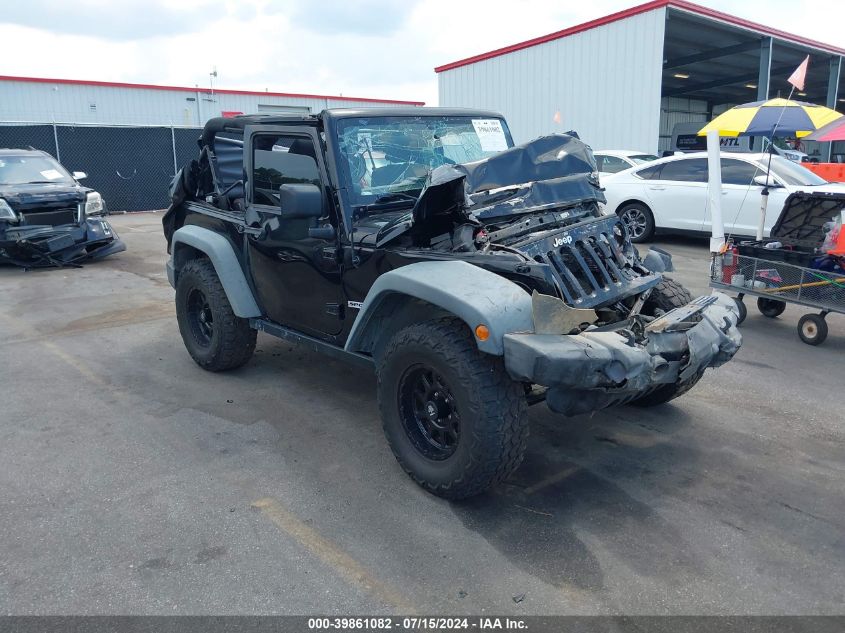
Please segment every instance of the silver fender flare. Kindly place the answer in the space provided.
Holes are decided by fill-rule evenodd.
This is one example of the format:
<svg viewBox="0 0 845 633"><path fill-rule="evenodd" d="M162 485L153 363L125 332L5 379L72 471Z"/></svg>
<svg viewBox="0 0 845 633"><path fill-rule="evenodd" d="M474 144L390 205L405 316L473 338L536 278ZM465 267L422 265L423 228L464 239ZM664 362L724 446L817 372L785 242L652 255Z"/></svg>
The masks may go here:
<svg viewBox="0 0 845 633"><path fill-rule="evenodd" d="M473 333L478 325L486 325L490 333L486 341L475 338L480 351L501 356L504 352L503 338L505 334L516 332L529 332L533 330L533 323L531 295L514 283L501 276L460 260L453 261L419 262L398 268L381 275L372 286L361 306L345 346L346 351L360 351L362 343L376 326L376 317L388 297L398 294L422 300L458 317L465 322Z"/></svg>
<svg viewBox="0 0 845 633"><path fill-rule="evenodd" d="M172 256L167 265L168 279L175 289L179 271L187 259L188 246L208 256L213 265L235 314L241 318L260 317L261 313L231 244L224 236L205 228L190 225L179 228L173 235L171 249Z"/></svg>

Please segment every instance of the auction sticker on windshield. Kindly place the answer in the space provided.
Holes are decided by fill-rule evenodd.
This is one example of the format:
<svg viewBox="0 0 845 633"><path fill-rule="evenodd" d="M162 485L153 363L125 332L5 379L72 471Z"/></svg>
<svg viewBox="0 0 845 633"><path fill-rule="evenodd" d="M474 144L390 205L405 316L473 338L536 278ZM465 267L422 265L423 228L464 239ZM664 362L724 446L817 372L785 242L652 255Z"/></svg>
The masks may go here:
<svg viewBox="0 0 845 633"><path fill-rule="evenodd" d="M62 174L58 171L54 169L50 169L39 172L43 177L49 180L53 180L62 178Z"/></svg>
<svg viewBox="0 0 845 633"><path fill-rule="evenodd" d="M508 149L506 138L500 120L496 119L472 119L472 123L479 140L482 151L488 152L496 152Z"/></svg>

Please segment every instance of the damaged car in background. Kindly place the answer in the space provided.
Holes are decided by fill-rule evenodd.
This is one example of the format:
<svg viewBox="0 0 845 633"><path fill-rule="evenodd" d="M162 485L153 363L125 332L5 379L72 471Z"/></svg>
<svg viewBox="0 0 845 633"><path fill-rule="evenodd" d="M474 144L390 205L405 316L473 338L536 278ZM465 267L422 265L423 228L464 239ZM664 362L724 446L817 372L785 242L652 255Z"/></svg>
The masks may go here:
<svg viewBox="0 0 845 633"><path fill-rule="evenodd" d="M592 152L574 133L548 135L515 147L506 122L498 113L444 108L329 110L311 116L246 116L208 121L201 137L199 157L179 172L171 187L172 203L162 221L169 249L168 277L175 290L177 321L186 348L197 364L210 371L232 370L250 360L259 330L375 370L383 429L396 458L413 480L434 494L453 499L476 495L512 473L523 458L527 435L527 406L544 401L554 411L570 417L621 404L660 405L692 389L707 369L729 361L741 345L735 302L718 293L696 299L663 272L671 270L671 256L655 249L641 258L620 218L600 213L603 197Z"/></svg>
<svg viewBox="0 0 845 633"><path fill-rule="evenodd" d="M27 268L58 266L77 266L85 260L97 259L126 250L125 246L104 217L106 210L104 201L98 192L80 185L78 180L87 177L84 172L70 173L48 153L32 149L0 149L0 263L8 263Z"/></svg>

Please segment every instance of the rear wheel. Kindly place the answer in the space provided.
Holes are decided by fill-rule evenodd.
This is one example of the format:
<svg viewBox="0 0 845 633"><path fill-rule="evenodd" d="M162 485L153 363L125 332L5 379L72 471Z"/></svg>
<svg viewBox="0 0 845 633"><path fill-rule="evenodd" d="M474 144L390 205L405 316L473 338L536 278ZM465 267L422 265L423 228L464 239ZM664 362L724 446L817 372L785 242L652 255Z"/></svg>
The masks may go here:
<svg viewBox="0 0 845 633"><path fill-rule="evenodd" d="M450 318L414 324L396 333L380 355L377 368L379 404L386 438L399 463L415 482L430 492L449 499L459 499L476 495L509 476L521 463L527 439L527 407L523 385L508 377L501 358L482 353L464 324L456 319Z"/></svg>
<svg viewBox="0 0 845 633"><path fill-rule="evenodd" d="M249 321L235 315L212 263L206 258L190 260L180 271L176 287L176 310L179 329L187 350L197 364L210 371L222 371L239 367L246 363L254 353L257 332L249 326Z"/></svg>
<svg viewBox="0 0 845 633"><path fill-rule="evenodd" d="M757 299L757 306L759 311L765 316L769 318L776 318L784 312L786 308L786 303L778 300L761 297Z"/></svg>
<svg viewBox="0 0 845 633"><path fill-rule="evenodd" d="M664 277L662 281L654 287L643 307L644 313L654 315L657 308L665 313L689 303L693 298L691 294L684 286L670 278ZM703 369L686 380L678 380L677 382L663 385L630 403L636 406L649 407L666 403L684 394L697 384L703 375ZM700 319L700 315L694 318Z"/></svg>
<svg viewBox="0 0 845 633"><path fill-rule="evenodd" d="M618 209L617 213L626 227L632 242L637 243L647 242L653 238L655 230L655 224L653 215L650 209L642 203L633 202L625 204Z"/></svg>
<svg viewBox="0 0 845 633"><path fill-rule="evenodd" d="M743 323L747 317L747 308L745 305L742 297L738 297L734 300L737 307L738 312L737 321L737 326Z"/></svg>

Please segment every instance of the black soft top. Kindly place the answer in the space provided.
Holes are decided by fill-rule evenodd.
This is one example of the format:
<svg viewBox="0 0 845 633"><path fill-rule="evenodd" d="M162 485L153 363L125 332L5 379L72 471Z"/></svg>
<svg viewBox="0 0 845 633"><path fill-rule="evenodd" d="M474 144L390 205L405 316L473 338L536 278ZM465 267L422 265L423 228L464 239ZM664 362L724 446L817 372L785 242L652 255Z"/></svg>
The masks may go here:
<svg viewBox="0 0 845 633"><path fill-rule="evenodd" d="M242 134L245 127L249 125L316 125L319 119L316 115L290 115L256 114L254 115L240 115L233 117L217 117L208 120L204 127L201 139L201 146L213 146L214 137L220 133L229 133Z"/></svg>

